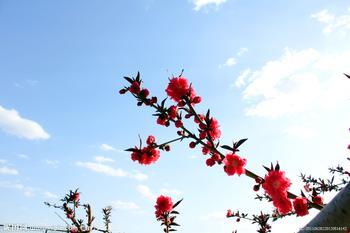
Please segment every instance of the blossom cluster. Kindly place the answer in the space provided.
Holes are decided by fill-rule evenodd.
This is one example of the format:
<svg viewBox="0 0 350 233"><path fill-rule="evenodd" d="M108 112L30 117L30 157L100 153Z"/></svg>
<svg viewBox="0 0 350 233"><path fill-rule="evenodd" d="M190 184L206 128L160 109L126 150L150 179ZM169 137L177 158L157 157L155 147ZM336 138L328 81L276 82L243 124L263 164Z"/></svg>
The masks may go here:
<svg viewBox="0 0 350 233"><path fill-rule="evenodd" d="M238 155L239 147L248 139L242 139L236 142L233 142L232 146L224 145L220 145L221 130L218 120L212 116L209 109L205 114L198 113L195 109L196 105L202 102L202 98L197 95L193 87L184 76L180 75L169 79L169 82L165 90L168 97L158 102L157 96L149 97L150 93L148 89L142 87L142 82L139 72L135 78L124 77L130 84L119 91L121 95L130 92L137 100L137 106L147 105L155 109L156 124L167 127L174 126L177 131L178 138L162 144L157 144L153 136L149 136L146 142L148 146L142 147L142 143L137 147L126 149L131 152L131 159L145 165L149 165L156 162L160 156L160 150L170 151L169 144L176 141L186 139L190 140L188 145L192 149L200 147L203 155L207 156L206 164L209 168L215 165L223 165L223 170L228 176L245 174L249 177L255 179L257 183L254 187L254 191L258 191L261 186L264 190L266 199L270 200L276 208L273 215L261 214L256 216L255 222L261 225L261 232L270 232L270 226L266 224L262 225L258 222L266 223L269 218L275 218L279 216L295 214L299 216L307 215L309 208L314 207L319 209L322 208L323 200L316 192L311 195L311 201L303 194L299 197L289 192L291 184L290 180L286 177L285 172L281 171L277 163L276 167L267 168L268 172L263 178L246 169L247 160ZM161 196L157 199L156 210L156 216L166 227L173 223L169 215L175 213L173 209L177 204L173 205L170 197ZM187 125L190 119L195 125L196 131L189 130ZM237 213L228 212L227 217L237 216ZM166 106L167 99L171 99L173 102L170 106ZM229 151L229 153L222 153L219 148L222 148ZM238 219L247 217L244 215L239 215Z"/></svg>
<svg viewBox="0 0 350 233"><path fill-rule="evenodd" d="M157 198L156 202L155 209L156 220L161 221L161 225L165 226L163 230L164 230L165 233L169 233L171 231L177 231L174 229L171 228L175 226L180 226L175 221L176 218L179 213L179 212L174 210L182 201L182 199L173 204L172 198L168 196L161 195Z"/></svg>
<svg viewBox="0 0 350 233"><path fill-rule="evenodd" d="M157 124L168 127L172 124L179 129L176 133L184 138L192 139L188 146L193 149L199 144L202 146L202 154L211 156L206 159L206 165L211 167L217 164L224 164L224 171L230 176L235 174L240 175L245 173L246 160L237 155L235 150L225 156L218 151L219 143L221 132L219 122L215 118L210 115L209 109L206 114L199 114L195 111L194 106L200 103L202 99L196 93L194 89L187 79L181 75L177 77L171 77L165 91L168 97L175 102L175 105L165 106L166 99L158 103L158 97L148 97L150 92L145 88L141 87L142 81L139 72L135 78L124 77L130 84L119 91L119 93L124 94L128 92L132 93L135 98L137 98L139 107L144 104L155 108L157 112L153 115L157 117ZM148 143L148 146L141 148L141 146L126 150L132 152L131 156L132 160L144 165L148 165L154 163L159 159L160 153L152 143ZM190 132L184 125L183 118L188 119L192 118L197 127L198 133ZM164 148L167 151L171 148L168 146Z"/></svg>
<svg viewBox="0 0 350 233"><path fill-rule="evenodd" d="M271 164L271 168L267 168L265 167L268 171L263 180L257 180L258 185L254 187L255 190L259 190L256 187L261 185L265 192L272 200L273 205L277 208L277 210L280 214L285 215L291 212L293 208L297 216L304 216L308 214L308 208L309 210L308 202L307 198L303 195L302 197L294 197L292 202L288 195L288 191L291 184L290 180L285 176L285 172L280 170L279 163L274 168Z"/></svg>
<svg viewBox="0 0 350 233"><path fill-rule="evenodd" d="M159 146L156 144L155 138L153 135L149 135L146 141L147 145L148 146L142 147L142 146L141 142L139 147L135 146L134 148L130 148L126 150L132 152L131 157L132 160L138 162L143 165L148 165L154 163L159 159L160 155L160 151L157 149L155 149ZM167 145L166 150L170 150L170 146L169 148Z"/></svg>

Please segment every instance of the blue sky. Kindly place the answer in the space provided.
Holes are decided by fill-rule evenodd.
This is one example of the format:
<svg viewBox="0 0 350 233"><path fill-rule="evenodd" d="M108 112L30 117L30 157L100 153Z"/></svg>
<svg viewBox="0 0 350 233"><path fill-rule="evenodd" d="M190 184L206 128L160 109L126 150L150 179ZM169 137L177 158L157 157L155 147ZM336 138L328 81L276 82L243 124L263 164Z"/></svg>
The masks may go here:
<svg viewBox="0 0 350 233"><path fill-rule="evenodd" d="M150 110L138 108L130 96L121 96L116 93L124 84L123 76L133 76L139 70L146 84L154 95L165 96L165 88L169 77L185 69L184 75L192 82L196 92L204 98L198 110L205 111L208 105L221 125L223 142L229 143L234 139L249 137L240 154L249 160L247 167L263 176L264 172L261 166L278 160L293 182L292 189L299 193L300 186L298 176L301 171L325 176L328 166L345 162L350 112L347 108L350 100L350 82L341 75L345 72L350 73L348 62L350 58L350 4L346 1L277 1L207 0L161 1L157 0L121 1L48 1L0 0L0 162L1 222L64 225L52 210L41 204L45 201L54 202L68 190L80 187L82 194L82 200L93 204L98 221L101 208L110 204L115 206L112 219L114 232L161 232L160 224L154 220L154 198L161 192L184 200L180 207L180 232L224 233L236 228L242 232L254 232L254 227L243 222L238 224L224 218L226 208L239 209L254 213L257 207L271 211L271 205L253 201L252 181L245 177L227 177L220 167L207 168L200 150L189 150L185 144L176 144L170 153L164 153L155 165L144 167L132 162L128 154L122 150L138 143L138 134L145 137L152 134L161 140L173 139L175 131L165 129L155 124ZM316 213L302 219L286 219L275 225L275 229L298 229Z"/></svg>

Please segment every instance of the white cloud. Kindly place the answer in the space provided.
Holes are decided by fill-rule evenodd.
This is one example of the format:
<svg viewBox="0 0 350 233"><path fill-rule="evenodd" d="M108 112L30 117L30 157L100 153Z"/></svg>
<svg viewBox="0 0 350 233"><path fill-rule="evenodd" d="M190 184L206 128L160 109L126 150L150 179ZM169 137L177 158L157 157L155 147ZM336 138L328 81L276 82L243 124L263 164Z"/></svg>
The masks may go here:
<svg viewBox="0 0 350 233"><path fill-rule="evenodd" d="M250 76L251 74L251 70L249 69L244 69L246 70L242 71L238 78L237 78L235 82L235 86L239 88L246 85L247 80Z"/></svg>
<svg viewBox="0 0 350 233"><path fill-rule="evenodd" d="M117 150L113 147L107 144L102 144L100 147L101 150L106 151L115 151Z"/></svg>
<svg viewBox="0 0 350 233"><path fill-rule="evenodd" d="M194 2L193 2L195 6L194 9L195 11L199 11L200 10L204 7L208 5L214 5L218 6L226 2L228 0L194 0Z"/></svg>
<svg viewBox="0 0 350 233"><path fill-rule="evenodd" d="M16 169L7 167L8 166L2 166L4 167L0 167L0 174L11 175L18 175L19 173Z"/></svg>
<svg viewBox="0 0 350 233"><path fill-rule="evenodd" d="M7 162L8 161L4 159L0 159L0 164L6 164Z"/></svg>
<svg viewBox="0 0 350 233"><path fill-rule="evenodd" d="M109 162L114 162L114 160L113 159L102 156L97 156L94 158L96 162L104 163Z"/></svg>
<svg viewBox="0 0 350 233"><path fill-rule="evenodd" d="M144 197L152 201L155 201L157 197L157 195L153 192L152 191L148 186L144 185L137 185L136 188L137 191ZM159 192L159 196L160 195L177 196L182 195L182 192L176 189L162 188L161 188Z"/></svg>
<svg viewBox="0 0 350 233"><path fill-rule="evenodd" d="M148 179L148 175L145 174L138 171L134 171L136 172L133 174L128 175L130 176L130 177L135 179L139 181L143 181Z"/></svg>
<svg viewBox="0 0 350 233"><path fill-rule="evenodd" d="M22 118L16 110L12 109L9 110L4 108L0 105L0 129L8 133L16 136L20 138L25 138L31 140L38 140L40 139L45 140L50 138L50 135L37 123L33 121L28 119Z"/></svg>
<svg viewBox="0 0 350 233"><path fill-rule="evenodd" d="M337 16L333 14L329 13L330 12L326 9L322 10L321 11L311 15L311 17L324 24L323 34L329 34L337 30L342 31L350 30L350 7L348 10L348 14Z"/></svg>
<svg viewBox="0 0 350 233"><path fill-rule="evenodd" d="M104 164L93 162L83 162L79 161L75 163L77 164L76 165L80 167L83 167L96 172L105 174L110 176L121 177L125 177L129 174L120 168L116 169L110 166Z"/></svg>
<svg viewBox="0 0 350 233"><path fill-rule="evenodd" d="M111 204L114 209L127 210L137 210L141 208L135 203L133 202L126 202L118 200L119 201L113 201Z"/></svg>
<svg viewBox="0 0 350 233"><path fill-rule="evenodd" d="M350 97L350 81L344 77L343 73L349 70L348 62L350 59L350 50L334 54L322 53L314 49L307 49L299 51L293 51L286 49L284 55L279 59L267 62L258 70L254 71L246 70L236 81L236 86L244 87L243 94L243 98L251 104L246 110L246 115L273 118L310 111L325 110L346 104Z"/></svg>
<svg viewBox="0 0 350 233"><path fill-rule="evenodd" d="M48 191L45 191L43 194L45 199L59 199L59 196L55 194Z"/></svg>
<svg viewBox="0 0 350 233"><path fill-rule="evenodd" d="M246 53L248 52L248 48L242 47L242 49L241 47L237 53L237 56L241 56Z"/></svg>
<svg viewBox="0 0 350 233"><path fill-rule="evenodd" d="M30 157L28 155L24 154L19 154L18 157L22 159L28 160Z"/></svg>
<svg viewBox="0 0 350 233"><path fill-rule="evenodd" d="M77 166L85 168L95 172L104 174L109 176L120 177L128 177L139 181L143 181L149 178L148 177L148 176L138 171L132 172L127 172L120 168L115 168L111 166L101 163L104 162L111 162L110 159L103 157L95 157L96 162L84 162L78 161L75 163Z"/></svg>
<svg viewBox="0 0 350 233"><path fill-rule="evenodd" d="M182 194L183 193L179 190L175 189L162 188L160 191L161 194L168 195L178 196Z"/></svg>
<svg viewBox="0 0 350 233"><path fill-rule="evenodd" d="M23 184L17 182L1 181L0 182L0 188L13 189L20 191L26 196L28 197L32 197L35 196L34 189L34 188L28 186L24 186Z"/></svg>
<svg viewBox="0 0 350 233"><path fill-rule="evenodd" d="M27 79L27 80L19 82L14 82L13 85L17 88L23 88L27 86L33 87L37 85L39 82L40 81L36 80Z"/></svg>
<svg viewBox="0 0 350 233"><path fill-rule="evenodd" d="M144 185L138 185L136 188L136 189L141 195L150 200L153 201L156 199L156 196L152 193L150 188L148 186Z"/></svg>
<svg viewBox="0 0 350 233"><path fill-rule="evenodd" d="M223 66L227 66L230 67L236 65L236 63L237 63L235 58L233 57L229 57L231 58L228 58L224 64L223 65Z"/></svg>
<svg viewBox="0 0 350 233"><path fill-rule="evenodd" d="M55 167L58 167L58 164L61 163L57 160L53 160L45 159L44 161L47 165Z"/></svg>

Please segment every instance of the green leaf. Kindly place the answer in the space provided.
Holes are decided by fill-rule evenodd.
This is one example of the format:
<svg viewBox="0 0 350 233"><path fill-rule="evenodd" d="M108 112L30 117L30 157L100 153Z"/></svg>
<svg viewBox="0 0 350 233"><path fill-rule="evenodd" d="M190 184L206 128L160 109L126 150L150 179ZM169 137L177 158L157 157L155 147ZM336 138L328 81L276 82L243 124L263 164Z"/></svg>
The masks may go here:
<svg viewBox="0 0 350 233"><path fill-rule="evenodd" d="M222 147L221 145L221 148L232 151L233 151L235 150L231 147L227 145L223 145Z"/></svg>
<svg viewBox="0 0 350 233"><path fill-rule="evenodd" d="M244 142L248 140L248 138L244 138L246 139L242 139L235 143L235 149L239 148Z"/></svg>
<svg viewBox="0 0 350 233"><path fill-rule="evenodd" d="M138 71L137 75L135 79L136 79L136 81L140 82L140 72Z"/></svg>
<svg viewBox="0 0 350 233"><path fill-rule="evenodd" d="M124 77L124 79L126 79L129 83L133 83L133 80L129 77Z"/></svg>
<svg viewBox="0 0 350 233"><path fill-rule="evenodd" d="M206 119L209 119L210 115L210 109L208 109L206 115Z"/></svg>
<svg viewBox="0 0 350 233"><path fill-rule="evenodd" d="M129 148L123 151L132 152L136 152L138 150L134 148Z"/></svg>
<svg viewBox="0 0 350 233"><path fill-rule="evenodd" d="M271 169L265 166L263 166L267 171L271 171Z"/></svg>
<svg viewBox="0 0 350 233"><path fill-rule="evenodd" d="M183 197L182 199L178 201L173 205L173 209L177 207L183 200Z"/></svg>

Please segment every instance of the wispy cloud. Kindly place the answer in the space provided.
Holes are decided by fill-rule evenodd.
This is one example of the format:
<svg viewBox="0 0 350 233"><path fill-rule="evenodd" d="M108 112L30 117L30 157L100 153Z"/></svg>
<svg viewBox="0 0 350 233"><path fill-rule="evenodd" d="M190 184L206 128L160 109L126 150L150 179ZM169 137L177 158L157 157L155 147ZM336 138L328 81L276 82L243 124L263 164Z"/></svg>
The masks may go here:
<svg viewBox="0 0 350 233"><path fill-rule="evenodd" d="M7 162L8 161L4 159L0 159L0 164L6 164Z"/></svg>
<svg viewBox="0 0 350 233"><path fill-rule="evenodd" d="M148 176L138 171L132 172L128 172L120 168L115 168L109 165L99 162L87 162L77 161L75 164L80 167L82 167L98 173L101 173L109 176L118 177L127 177L141 181L148 179Z"/></svg>
<svg viewBox="0 0 350 233"><path fill-rule="evenodd" d="M144 197L152 201L153 201L157 198L157 194L153 192L149 186L145 185L138 185L137 187L136 185L136 190ZM180 190L167 188L161 188L159 192L158 191L158 195L162 194L163 195L177 196L182 195L182 192Z"/></svg>
<svg viewBox="0 0 350 233"><path fill-rule="evenodd" d="M228 0L194 0L193 2L195 6L194 9L196 11L198 11L205 7L209 5L213 5L218 6L226 2Z"/></svg>
<svg viewBox="0 0 350 233"><path fill-rule="evenodd" d="M242 47L242 49L241 47L237 53L237 56L241 56L248 52L248 48L244 47Z"/></svg>
<svg viewBox="0 0 350 233"><path fill-rule="evenodd" d="M47 199L59 199L59 196L58 195L48 191L45 191L43 194L44 198Z"/></svg>
<svg viewBox="0 0 350 233"><path fill-rule="evenodd" d="M132 202L128 202L117 200L118 201L113 201L112 200L111 205L114 209L125 210L139 210L140 208L136 203Z"/></svg>
<svg viewBox="0 0 350 233"><path fill-rule="evenodd" d="M96 162L104 163L113 162L114 162L114 160L110 158L102 156L97 156L94 158Z"/></svg>
<svg viewBox="0 0 350 233"><path fill-rule="evenodd" d="M246 82L251 80L247 80L250 78L251 78L251 71L250 69L246 69L242 71L238 77L235 82L235 86L239 88L246 85Z"/></svg>
<svg viewBox="0 0 350 233"><path fill-rule="evenodd" d="M14 82L13 85L17 88L23 88L27 86L31 86L32 87L36 86L39 82L40 81L36 80L27 79L27 80L19 82Z"/></svg>
<svg viewBox="0 0 350 233"><path fill-rule="evenodd" d="M25 196L30 197L36 196L35 195L34 188L27 186L24 185L18 182L2 181L0 181L0 188L10 189L14 189L22 192Z"/></svg>
<svg viewBox="0 0 350 233"><path fill-rule="evenodd" d="M323 33L325 34L329 34L335 31L345 31L350 30L350 9L349 7L347 14L337 16L337 15L332 14L326 9L324 9L318 12L311 15L312 16L310 17L315 19L324 25Z"/></svg>
<svg viewBox="0 0 350 233"><path fill-rule="evenodd" d="M60 162L57 160L52 160L46 159L45 158L44 163L50 166L57 167L58 167L58 166Z"/></svg>
<svg viewBox="0 0 350 233"><path fill-rule="evenodd" d="M143 196L148 199L152 201L154 201L156 197L156 195L152 193L151 189L148 186L144 185L138 185L136 188L137 191Z"/></svg>
<svg viewBox="0 0 350 233"><path fill-rule="evenodd" d="M236 65L237 64L237 60L236 57L240 57L248 51L248 49L244 47L243 47L239 49L235 56L230 57L226 59L226 61L222 64L219 65L219 68L228 67L232 67Z"/></svg>
<svg viewBox="0 0 350 233"><path fill-rule="evenodd" d="M19 154L18 156L19 158L27 160L31 158L27 155L25 154Z"/></svg>
<svg viewBox="0 0 350 233"><path fill-rule="evenodd" d="M253 71L246 69L236 81L236 86L243 88L243 98L251 104L246 110L246 115L273 118L281 117L287 115L320 109L325 109L330 108L344 104L350 97L350 82L344 77L342 73L348 71L348 62L350 59L350 50L339 53L331 54L322 53L314 49L308 49L297 51L286 49L283 55L280 59L269 61L260 69Z"/></svg>
<svg viewBox="0 0 350 233"><path fill-rule="evenodd" d="M79 161L75 163L77 164L76 165L80 167L86 168L93 171L111 176L120 177L125 177L127 176L127 172L119 168L116 169L110 166L104 164L93 162L83 162Z"/></svg>
<svg viewBox="0 0 350 233"><path fill-rule="evenodd" d="M4 108L0 105L0 129L7 133L14 135L20 138L25 138L31 140L45 140L50 138L50 135L37 123L33 121L28 119L22 118L16 110L12 109L9 110Z"/></svg>
<svg viewBox="0 0 350 233"><path fill-rule="evenodd" d="M162 188L160 191L160 193L167 195L178 196L182 194L182 191L175 189Z"/></svg>
<svg viewBox="0 0 350 233"><path fill-rule="evenodd" d="M224 64L220 66L223 67L224 66L231 67L235 65L236 65L237 62L235 58L233 57L229 57L231 58L228 58Z"/></svg>
<svg viewBox="0 0 350 233"><path fill-rule="evenodd" d="M106 144L102 144L100 147L101 150L104 151L116 151L116 149L110 145Z"/></svg>
<svg viewBox="0 0 350 233"><path fill-rule="evenodd" d="M19 173L17 169L9 167L9 165L8 161L4 159L0 159L0 165L3 165L1 166L0 167L0 174L9 175L18 175Z"/></svg>
<svg viewBox="0 0 350 233"><path fill-rule="evenodd" d="M1 168L0 166L0 174L11 175L17 175L20 173L14 168L10 168L6 166L2 166Z"/></svg>
<svg viewBox="0 0 350 233"><path fill-rule="evenodd" d="M130 177L135 179L139 181L143 181L148 179L148 175L145 174L138 171L133 172L135 173L129 175Z"/></svg>

